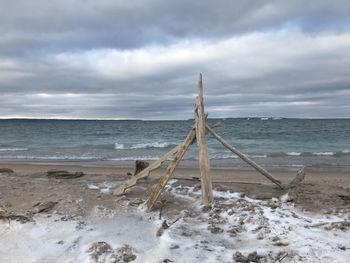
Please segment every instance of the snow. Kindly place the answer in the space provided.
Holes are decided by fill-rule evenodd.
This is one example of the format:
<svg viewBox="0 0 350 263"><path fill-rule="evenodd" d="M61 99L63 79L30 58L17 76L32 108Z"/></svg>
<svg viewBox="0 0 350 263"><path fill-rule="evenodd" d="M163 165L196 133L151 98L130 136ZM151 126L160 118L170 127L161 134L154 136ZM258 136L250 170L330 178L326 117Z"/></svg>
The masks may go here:
<svg viewBox="0 0 350 263"><path fill-rule="evenodd" d="M0 222L0 262L17 263L22 262L108 262L108 255L98 261L94 261L88 250L94 242L103 241L115 249L127 244L131 246L136 257L135 263L162 262L167 259L177 262L233 262L233 256L238 250L245 256L256 250L258 255L263 256L262 262L276 262L284 256L282 262L347 262L350 255L350 230L327 229L328 224L318 226L319 223L329 223L349 220L349 215L330 215L314 214L302 211L290 204L277 199L261 201L242 196L238 193L214 191L216 202L211 210L203 210L200 204L200 192L190 187L173 187L171 181L167 188L167 192L178 197L183 197L187 200L192 198L192 206L186 211L179 212L181 219L175 223L160 236L156 238L156 232L162 221L158 217L158 212L147 213L142 210L142 204L139 208L116 212L98 206L88 218L63 221L61 216L54 214L50 216L41 215L34 217L35 222L22 224L14 221L8 222ZM166 218L168 223L176 218Z"/></svg>

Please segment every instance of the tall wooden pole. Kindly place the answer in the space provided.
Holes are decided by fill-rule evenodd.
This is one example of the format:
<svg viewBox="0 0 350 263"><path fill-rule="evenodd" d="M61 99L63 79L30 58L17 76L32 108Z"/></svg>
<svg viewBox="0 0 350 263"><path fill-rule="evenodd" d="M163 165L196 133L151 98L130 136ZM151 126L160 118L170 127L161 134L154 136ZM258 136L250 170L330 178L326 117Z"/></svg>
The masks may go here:
<svg viewBox="0 0 350 263"><path fill-rule="evenodd" d="M206 118L204 110L203 91L202 79L202 75L200 72L198 83L198 98L197 98L195 114L196 134L197 143L199 150L199 164L201 176L201 181L202 201L203 205L208 205L213 202L212 183L210 172L210 167L209 163L207 147L206 142L206 122L205 118Z"/></svg>

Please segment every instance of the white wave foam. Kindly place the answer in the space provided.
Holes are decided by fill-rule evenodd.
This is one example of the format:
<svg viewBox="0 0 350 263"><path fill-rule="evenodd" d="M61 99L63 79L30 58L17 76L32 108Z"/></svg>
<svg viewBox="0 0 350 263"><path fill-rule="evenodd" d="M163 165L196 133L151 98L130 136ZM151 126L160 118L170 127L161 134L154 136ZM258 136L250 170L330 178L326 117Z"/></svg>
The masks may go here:
<svg viewBox="0 0 350 263"><path fill-rule="evenodd" d="M0 152L13 151L26 151L29 149L27 148L0 148Z"/></svg>
<svg viewBox="0 0 350 263"><path fill-rule="evenodd" d="M312 154L319 156L332 156L336 153L332 152L315 152Z"/></svg>
<svg viewBox="0 0 350 263"><path fill-rule="evenodd" d="M299 156L302 154L299 152L287 152L286 155L293 156Z"/></svg>
<svg viewBox="0 0 350 263"><path fill-rule="evenodd" d="M164 142L154 142L150 143L142 143L133 145L129 148L134 149L151 148L165 148L171 145L171 144Z"/></svg>
<svg viewBox="0 0 350 263"><path fill-rule="evenodd" d="M255 158L267 158L267 155L252 155L248 157Z"/></svg>
<svg viewBox="0 0 350 263"><path fill-rule="evenodd" d="M125 148L124 144L115 143L115 144L114 148L117 149L125 149Z"/></svg>
<svg viewBox="0 0 350 263"><path fill-rule="evenodd" d="M164 148L168 147L172 145L175 145L175 143L173 144L165 142L151 142L149 143L143 143L135 144L128 146L124 144L119 143L115 143L115 149L139 149L156 148Z"/></svg>
<svg viewBox="0 0 350 263"><path fill-rule="evenodd" d="M150 156L136 156L132 157L128 156L127 157L111 158L106 159L109 161L127 161L144 160L158 160L159 158L160 157Z"/></svg>

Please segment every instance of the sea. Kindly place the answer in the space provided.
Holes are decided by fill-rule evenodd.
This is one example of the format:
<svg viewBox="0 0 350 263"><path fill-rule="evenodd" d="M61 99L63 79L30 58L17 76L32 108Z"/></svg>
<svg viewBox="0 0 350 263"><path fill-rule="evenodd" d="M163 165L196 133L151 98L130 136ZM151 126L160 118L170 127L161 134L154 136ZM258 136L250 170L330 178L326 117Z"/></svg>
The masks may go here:
<svg viewBox="0 0 350 263"><path fill-rule="evenodd" d="M152 162L177 145L186 137L193 124L193 120L145 121L139 120L44 120L22 119L0 120L0 162L71 163L77 163L85 165L109 165L132 166L135 160L146 160ZM278 118L227 118L225 119L208 119L209 125L220 121L220 127L215 128L216 132L229 143L240 150L249 157L266 168L273 170L297 170L304 166L314 170L350 171L350 119L300 119ZM209 134L207 140L210 163L211 167L237 169L250 169L248 165L224 147ZM181 164L186 167L198 167L198 148L194 143L186 153Z"/></svg>

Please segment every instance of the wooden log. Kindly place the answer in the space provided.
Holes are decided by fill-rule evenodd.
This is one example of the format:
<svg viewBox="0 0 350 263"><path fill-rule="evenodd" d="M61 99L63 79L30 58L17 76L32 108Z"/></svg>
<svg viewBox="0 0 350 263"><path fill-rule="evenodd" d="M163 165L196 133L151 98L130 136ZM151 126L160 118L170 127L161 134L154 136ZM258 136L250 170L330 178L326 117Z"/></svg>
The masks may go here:
<svg viewBox="0 0 350 263"><path fill-rule="evenodd" d="M153 190L146 203L149 211L151 210L159 197L165 186L173 174L176 167L177 167L181 160L191 143L194 139L196 135L195 129L193 127L186 138L180 146L174 158L170 164L169 165L165 173L160 179L157 185L154 190Z"/></svg>
<svg viewBox="0 0 350 263"><path fill-rule="evenodd" d="M136 185L137 181L143 178L144 178L148 177L150 172L155 170L159 168L163 162L175 154L178 150L180 146L181 145L178 145L162 156L156 161L151 164L147 168L143 170L138 174L125 181L125 182L113 191L113 194L119 196L124 194L126 190ZM220 124L219 122L216 123L210 126L211 128L215 128L221 125ZM195 142L195 138L194 138L191 143L192 144ZM195 127L194 125L193 128Z"/></svg>
<svg viewBox="0 0 350 263"><path fill-rule="evenodd" d="M275 184L281 189L284 189L281 182L273 177L271 174L262 167L253 161L244 154L242 153L237 149L229 144L222 138L212 129L207 125L206 124L206 128L220 143L239 157L244 161L254 168L271 181Z"/></svg>
<svg viewBox="0 0 350 263"><path fill-rule="evenodd" d="M196 105L195 116L196 133L197 143L199 150L199 165L201 177L201 181L202 203L203 205L207 205L213 202L212 183L210 172L210 167L209 163L207 147L206 142L206 116L204 110L203 91L202 78L202 74L199 74L198 89L198 96Z"/></svg>

